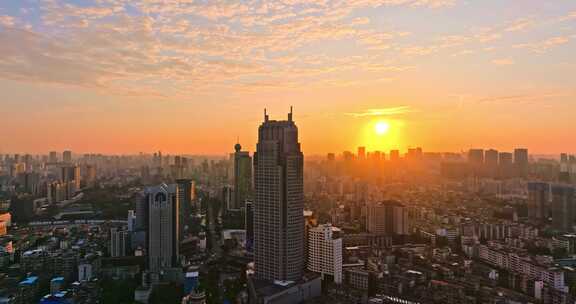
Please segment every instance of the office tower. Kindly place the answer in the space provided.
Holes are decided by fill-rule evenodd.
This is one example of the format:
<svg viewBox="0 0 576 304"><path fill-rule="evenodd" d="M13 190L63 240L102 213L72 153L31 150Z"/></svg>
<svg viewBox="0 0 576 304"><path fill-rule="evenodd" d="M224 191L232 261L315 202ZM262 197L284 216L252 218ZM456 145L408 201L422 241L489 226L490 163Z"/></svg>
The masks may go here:
<svg viewBox="0 0 576 304"><path fill-rule="evenodd" d="M560 163L567 163L568 161L568 154L566 153L561 153L560 158Z"/></svg>
<svg viewBox="0 0 576 304"><path fill-rule="evenodd" d="M362 147L358 147L358 158L359 160L363 160L366 159L366 151L365 147L361 146Z"/></svg>
<svg viewBox="0 0 576 304"><path fill-rule="evenodd" d="M136 227L136 214L134 210L128 210L127 223L127 228L129 232L131 232L135 231Z"/></svg>
<svg viewBox="0 0 576 304"><path fill-rule="evenodd" d="M512 153L506 152L501 152L499 153L498 164L498 174L500 178L508 178L512 176L513 170L513 157Z"/></svg>
<svg viewBox="0 0 576 304"><path fill-rule="evenodd" d="M72 152L67 150L63 152L63 162L66 163L72 163Z"/></svg>
<svg viewBox="0 0 576 304"><path fill-rule="evenodd" d="M531 182L527 184L528 190L528 199L527 203L528 211L528 215L529 219L535 222L541 222L547 219L548 213L548 206L550 187L548 183L536 182Z"/></svg>
<svg viewBox="0 0 576 304"><path fill-rule="evenodd" d="M179 226L180 236L184 236L184 228L190 220L190 216L192 212L192 180L188 179L178 179L176 181L179 204L180 225Z"/></svg>
<svg viewBox="0 0 576 304"><path fill-rule="evenodd" d="M479 166L483 164L484 162L484 150L482 149L470 149L468 153L468 161L471 165L475 166Z"/></svg>
<svg viewBox="0 0 576 304"><path fill-rule="evenodd" d="M119 257L126 256L130 247L129 235L128 231L117 229L119 228L111 228L110 233L110 257Z"/></svg>
<svg viewBox="0 0 576 304"><path fill-rule="evenodd" d="M334 161L335 159L335 154L333 153L328 153L327 156L327 161Z"/></svg>
<svg viewBox="0 0 576 304"><path fill-rule="evenodd" d="M370 233L390 235L409 235L409 227L408 210L400 202L394 201L384 201L384 202L367 206L367 228Z"/></svg>
<svg viewBox="0 0 576 304"><path fill-rule="evenodd" d="M528 150L519 148L514 150L514 167L516 171L516 175L520 177L524 177L527 176L528 172Z"/></svg>
<svg viewBox="0 0 576 304"><path fill-rule="evenodd" d="M144 199L147 204L147 214L148 220L146 237L147 241L148 267L149 271L153 273L159 273L169 268L176 266L178 262L179 252L179 236L178 232L179 224L179 205L176 185L172 185L160 184L162 185L151 187L147 187L144 192Z"/></svg>
<svg viewBox="0 0 576 304"><path fill-rule="evenodd" d="M329 224L323 224L309 229L308 240L308 260L307 265L308 270L322 274L321 275L323 280L328 279L338 284L342 284L342 239L340 235L340 229L333 227Z"/></svg>
<svg viewBox="0 0 576 304"><path fill-rule="evenodd" d="M421 147L416 147L418 148L409 148L407 154L406 153L406 158L410 160L421 160L423 156L423 151Z"/></svg>
<svg viewBox="0 0 576 304"><path fill-rule="evenodd" d="M244 204L247 199L251 198L252 188L252 159L249 154L249 152L241 151L241 146L238 142L235 146L234 161L234 194L233 209L240 209L244 207Z"/></svg>
<svg viewBox="0 0 576 304"><path fill-rule="evenodd" d="M257 150L254 156L255 182L254 223L255 269L257 278L267 280L296 281L302 278L304 263L304 228L303 205L303 157L298 140L298 129L292 119L292 110L288 115L288 121L280 121L270 120L265 112L265 122L259 126Z"/></svg>
<svg viewBox="0 0 576 304"><path fill-rule="evenodd" d="M253 250L254 238L254 210L253 205L254 205L253 201L249 200L248 199L245 203L245 222L246 238L246 242L245 247L248 252L252 252Z"/></svg>
<svg viewBox="0 0 576 304"><path fill-rule="evenodd" d="M498 151L493 149L488 149L490 150L485 151L485 159L484 161L487 167L488 166L490 168L494 168L498 166L499 153Z"/></svg>
<svg viewBox="0 0 576 304"><path fill-rule="evenodd" d="M80 176L80 168L79 166L71 165L65 165L61 167L61 169L60 180L65 183L72 183L73 185L74 191L78 191L80 188L81 177Z"/></svg>
<svg viewBox="0 0 576 304"><path fill-rule="evenodd" d="M576 200L574 187L565 185L552 185L552 227L557 230L565 232L571 232L573 229L575 210L574 212Z"/></svg>
<svg viewBox="0 0 576 304"><path fill-rule="evenodd" d="M391 150L390 153L390 160L393 161L398 161L400 158L400 154L399 150Z"/></svg>
<svg viewBox="0 0 576 304"><path fill-rule="evenodd" d="M221 200L224 206L225 206L225 210L228 211L236 210L234 207L234 190L233 186L229 185L225 185L222 187L221 196Z"/></svg>
<svg viewBox="0 0 576 304"><path fill-rule="evenodd" d="M51 163L56 163L58 162L58 158L57 153L56 151L53 151L49 152L49 157L48 161Z"/></svg>
<svg viewBox="0 0 576 304"><path fill-rule="evenodd" d="M86 167L85 178L85 182L87 186L93 186L96 182L97 175L96 166L94 165L87 165Z"/></svg>

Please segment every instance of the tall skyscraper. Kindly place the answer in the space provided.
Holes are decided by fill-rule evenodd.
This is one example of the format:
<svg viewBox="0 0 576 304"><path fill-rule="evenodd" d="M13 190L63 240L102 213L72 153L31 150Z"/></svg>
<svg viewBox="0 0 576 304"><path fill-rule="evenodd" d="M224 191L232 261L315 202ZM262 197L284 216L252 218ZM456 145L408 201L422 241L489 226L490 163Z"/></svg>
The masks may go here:
<svg viewBox="0 0 576 304"><path fill-rule="evenodd" d="M342 284L342 239L340 235L340 229L333 227L329 224L323 224L309 229L308 242L308 270L319 273L322 275L323 280L328 278L336 284Z"/></svg>
<svg viewBox="0 0 576 304"><path fill-rule="evenodd" d="M358 148L358 158L359 160L363 160L366 159L366 148L363 146L359 147Z"/></svg>
<svg viewBox="0 0 576 304"><path fill-rule="evenodd" d="M500 152L498 158L498 174L500 178L508 178L512 176L513 174L513 157L512 153L506 152Z"/></svg>
<svg viewBox="0 0 576 304"><path fill-rule="evenodd" d="M164 270L177 266L179 254L179 204L176 185L170 185L163 184L153 187L149 187L145 189L145 201L147 204L148 222L146 235L147 239L148 269L153 273L159 273Z"/></svg>
<svg viewBox="0 0 576 304"><path fill-rule="evenodd" d="M482 149L470 149L468 153L468 161L471 165L475 166L479 166L483 164L484 162L484 150Z"/></svg>
<svg viewBox="0 0 576 304"><path fill-rule="evenodd" d="M549 198L550 187L548 183L536 182L531 182L527 184L528 190L528 199L527 203L528 211L528 216L532 221L539 222L545 220L548 215L548 210L549 206L548 202Z"/></svg>
<svg viewBox="0 0 576 304"><path fill-rule="evenodd" d="M498 161L499 155L498 151L493 149L490 149L485 151L485 164L489 167L495 167L498 165Z"/></svg>
<svg viewBox="0 0 576 304"><path fill-rule="evenodd" d="M179 204L179 214L180 218L179 221L179 235L182 236L184 235L184 229L185 225L189 222L192 211L192 207L193 185L191 179L178 179L176 181Z"/></svg>
<svg viewBox="0 0 576 304"><path fill-rule="evenodd" d="M49 152L49 160L47 160L51 163L56 163L58 162L58 158L57 153L56 151L53 151Z"/></svg>
<svg viewBox="0 0 576 304"><path fill-rule="evenodd" d="M405 235L409 234L409 227L408 210L400 202L394 201L386 201L377 204L373 204L367 207L367 228L370 233L390 235Z"/></svg>
<svg viewBox="0 0 576 304"><path fill-rule="evenodd" d="M393 161L398 161L400 158L400 154L399 150L391 150L390 153L390 160Z"/></svg>
<svg viewBox="0 0 576 304"><path fill-rule="evenodd" d="M520 148L514 150L514 167L516 171L516 175L520 177L524 177L527 176L528 172L528 150L526 149Z"/></svg>
<svg viewBox="0 0 576 304"><path fill-rule="evenodd" d="M486 170L486 173L491 177L495 177L497 176L498 164L499 155L498 151L493 149L490 149L485 151L484 160L484 166Z"/></svg>
<svg viewBox="0 0 576 304"><path fill-rule="evenodd" d="M63 162L68 163L72 163L72 152L68 150L63 152Z"/></svg>
<svg viewBox="0 0 576 304"><path fill-rule="evenodd" d="M252 190L252 159L247 151L241 151L241 146L238 142L235 146L234 161L234 209L239 209L243 208L246 200L251 198Z"/></svg>
<svg viewBox="0 0 576 304"><path fill-rule="evenodd" d="M552 227L557 230L561 231L570 232L573 230L575 210L576 198L576 192L574 187L565 185L552 185Z"/></svg>
<svg viewBox="0 0 576 304"><path fill-rule="evenodd" d="M304 228L303 205L303 157L298 140L298 129L292 119L292 110L288 115L288 121L280 121L270 120L265 111L265 121L259 126L257 150L254 155L255 185L254 218L255 271L258 278L266 280L297 281L302 278L304 263Z"/></svg>

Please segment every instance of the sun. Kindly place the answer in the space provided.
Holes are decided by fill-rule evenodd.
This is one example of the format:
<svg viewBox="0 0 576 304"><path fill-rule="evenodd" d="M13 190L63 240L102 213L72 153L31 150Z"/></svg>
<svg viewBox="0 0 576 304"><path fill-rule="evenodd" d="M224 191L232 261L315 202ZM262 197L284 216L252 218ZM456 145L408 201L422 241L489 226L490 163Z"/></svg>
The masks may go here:
<svg viewBox="0 0 576 304"><path fill-rule="evenodd" d="M375 130L376 134L380 135L384 135L385 134L389 131L390 127L389 123L385 121L380 121L375 124Z"/></svg>

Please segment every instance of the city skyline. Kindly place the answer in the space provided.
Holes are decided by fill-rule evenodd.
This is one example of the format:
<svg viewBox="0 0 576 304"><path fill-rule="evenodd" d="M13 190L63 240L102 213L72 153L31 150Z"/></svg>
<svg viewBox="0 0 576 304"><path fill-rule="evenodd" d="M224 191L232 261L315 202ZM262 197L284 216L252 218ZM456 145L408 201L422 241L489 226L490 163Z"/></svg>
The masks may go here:
<svg viewBox="0 0 576 304"><path fill-rule="evenodd" d="M7 1L0 4L0 88L3 92L1 128L9 137L0 144L0 153L37 153L53 150L120 154L159 150L172 154L190 153L222 154L230 151L238 136L246 150L254 150L256 139L255 129L265 107L274 118L293 105L303 132L301 142L307 154L352 150L363 145L369 150L389 150L420 146L429 151L459 151L482 146L509 151L522 146L535 153L550 154L576 151L570 132L571 115L576 109L574 84L576 3L565 1L486 1L438 0L289 2L264 1L243 3L170 1L74 0Z"/></svg>

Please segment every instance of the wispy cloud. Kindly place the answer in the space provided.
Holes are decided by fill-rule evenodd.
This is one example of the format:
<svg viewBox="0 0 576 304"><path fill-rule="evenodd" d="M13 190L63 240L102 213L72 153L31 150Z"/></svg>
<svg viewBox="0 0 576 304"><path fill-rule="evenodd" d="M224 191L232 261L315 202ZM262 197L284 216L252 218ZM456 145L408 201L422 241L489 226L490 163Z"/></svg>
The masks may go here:
<svg viewBox="0 0 576 304"><path fill-rule="evenodd" d="M570 36L558 36L550 38L545 40L531 43L518 44L514 45L514 48L524 49L528 49L536 53L544 53L551 49L565 44L569 42L571 38Z"/></svg>
<svg viewBox="0 0 576 304"><path fill-rule="evenodd" d="M344 114L355 117L378 116L389 116L400 115L410 113L415 111L411 107L407 106L397 106L399 107L380 108L372 109L368 109L364 111L360 112L350 112Z"/></svg>

